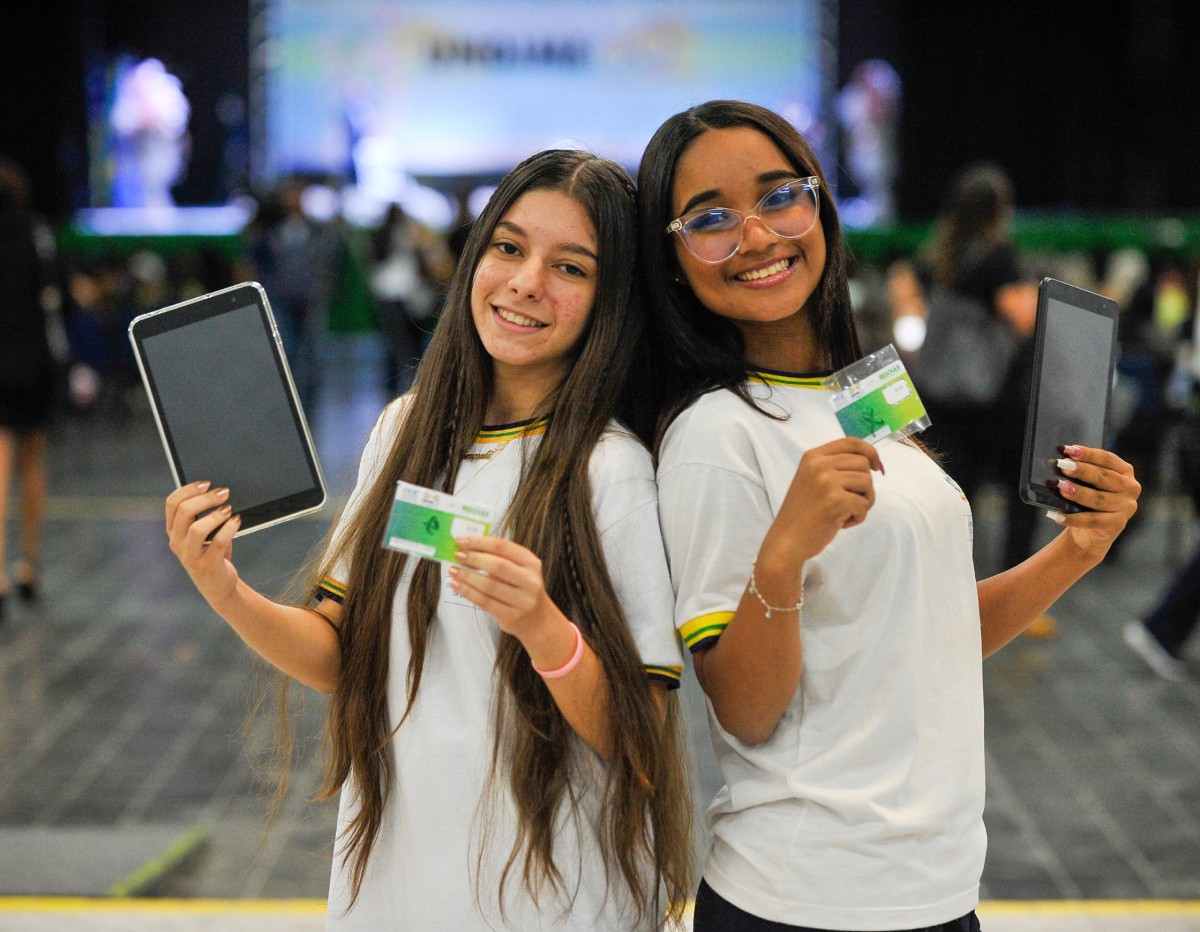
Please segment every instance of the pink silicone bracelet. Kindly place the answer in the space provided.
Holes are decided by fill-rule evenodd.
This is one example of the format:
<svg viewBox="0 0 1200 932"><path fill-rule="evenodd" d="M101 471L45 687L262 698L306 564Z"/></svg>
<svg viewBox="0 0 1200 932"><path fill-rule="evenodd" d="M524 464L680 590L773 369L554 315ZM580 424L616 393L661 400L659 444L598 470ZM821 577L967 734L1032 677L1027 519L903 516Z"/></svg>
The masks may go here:
<svg viewBox="0 0 1200 932"><path fill-rule="evenodd" d="M578 665L583 655L584 647L584 639L577 625L571 622L575 638L575 646L571 656L564 665L552 670L543 670L531 663L535 672L545 679L555 679L563 677L572 672Z"/></svg>

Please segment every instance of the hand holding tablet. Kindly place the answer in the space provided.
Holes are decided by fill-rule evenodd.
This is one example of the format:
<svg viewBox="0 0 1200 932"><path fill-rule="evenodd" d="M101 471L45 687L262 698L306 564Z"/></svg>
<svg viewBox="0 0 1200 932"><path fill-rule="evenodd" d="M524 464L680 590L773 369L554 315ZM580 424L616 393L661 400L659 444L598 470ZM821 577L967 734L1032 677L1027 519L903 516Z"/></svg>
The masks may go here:
<svg viewBox="0 0 1200 932"><path fill-rule="evenodd" d="M244 283L135 318L128 331L177 487L208 481L212 490L227 489L229 514L240 516L239 535L314 511L324 505L326 490L320 466L281 345L265 292L257 283Z"/></svg>
<svg viewBox="0 0 1200 932"><path fill-rule="evenodd" d="M165 519L170 548L187 572L193 583L214 609L218 610L235 591L239 576L232 562L232 540L242 524L240 515L233 514L228 502L229 490L225 488L214 488L207 481L181 486L166 499Z"/></svg>
<svg viewBox="0 0 1200 932"><path fill-rule="evenodd" d="M1061 495L1073 461L1062 450L1067 444L1103 450L1117 348L1116 337L1117 305L1111 299L1047 277L1039 287L1035 339L1035 355L1019 493L1025 502L1065 514L1094 509L1094 505L1082 500L1072 500Z"/></svg>

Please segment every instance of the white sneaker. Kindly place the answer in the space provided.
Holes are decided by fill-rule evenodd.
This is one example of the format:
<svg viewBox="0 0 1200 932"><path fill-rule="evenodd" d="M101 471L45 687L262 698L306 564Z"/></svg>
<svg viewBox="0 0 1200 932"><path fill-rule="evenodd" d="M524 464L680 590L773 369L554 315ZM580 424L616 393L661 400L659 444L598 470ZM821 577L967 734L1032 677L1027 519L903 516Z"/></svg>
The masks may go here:
<svg viewBox="0 0 1200 932"><path fill-rule="evenodd" d="M1175 682L1184 681L1187 677L1187 669L1184 663L1170 654L1140 621L1131 621L1123 628L1123 636L1125 641L1151 668L1161 678Z"/></svg>

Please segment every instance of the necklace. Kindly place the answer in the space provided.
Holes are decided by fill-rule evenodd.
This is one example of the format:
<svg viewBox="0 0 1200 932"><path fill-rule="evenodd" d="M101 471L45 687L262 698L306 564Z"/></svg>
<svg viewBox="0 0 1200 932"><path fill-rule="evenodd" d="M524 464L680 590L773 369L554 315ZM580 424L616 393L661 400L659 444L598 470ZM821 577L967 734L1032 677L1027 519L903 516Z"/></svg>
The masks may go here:
<svg viewBox="0 0 1200 932"><path fill-rule="evenodd" d="M483 460L482 464L466 480L461 482L454 491L455 496L461 495L464 489L476 480L488 467L492 459L504 449L514 438L509 438L497 444L489 451L482 453L470 453L464 454L464 460L478 461Z"/></svg>
<svg viewBox="0 0 1200 932"><path fill-rule="evenodd" d="M508 435L505 439L490 445L491 449L480 452L468 452L463 455L464 460L475 462L483 461L482 465L456 489L455 494L461 494L462 490L477 479L495 457L499 454L514 440L522 440L528 436L536 436L545 430L546 416L515 425L511 425L503 429ZM490 432L493 437L497 431L484 431L482 436L487 437ZM475 445L482 445L478 438Z"/></svg>
<svg viewBox="0 0 1200 932"><path fill-rule="evenodd" d="M473 453L468 452L464 455L464 459L473 461L484 460L489 460L506 448L513 438L509 438L497 444L491 449L485 452Z"/></svg>

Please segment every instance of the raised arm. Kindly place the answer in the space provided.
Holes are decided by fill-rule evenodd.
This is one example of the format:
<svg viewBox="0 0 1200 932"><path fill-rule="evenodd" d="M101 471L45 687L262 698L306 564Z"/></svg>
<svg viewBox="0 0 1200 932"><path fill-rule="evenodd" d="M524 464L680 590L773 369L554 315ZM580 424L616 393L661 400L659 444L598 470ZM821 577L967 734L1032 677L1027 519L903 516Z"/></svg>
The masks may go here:
<svg viewBox="0 0 1200 932"><path fill-rule="evenodd" d="M750 745L766 741L771 736L797 690L802 673L800 632L804 616L793 609L801 601L804 563L824 550L840 530L861 524L875 500L871 470L883 471L877 449L857 438L843 438L808 451L801 460L781 507L762 541L754 565L754 592L748 582L735 612L715 643L696 651L694 661L697 676L724 730Z"/></svg>
<svg viewBox="0 0 1200 932"><path fill-rule="evenodd" d="M983 656L987 657L1015 638L1080 578L1103 560L1116 537L1121 533L1136 510L1141 488L1130 465L1109 451L1078 446L1066 446L1059 467L1062 474L1058 491L1063 497L1096 510L1066 515L1054 514L1066 530L1042 549L1015 567L978 583Z"/></svg>
<svg viewBox="0 0 1200 932"><path fill-rule="evenodd" d="M298 681L326 694L335 691L340 671L340 654L336 628L341 607L326 600L318 611L281 604L268 599L241 580L232 560L232 542L241 522L226 503L228 489L210 489L207 482L186 484L166 499L166 526L170 547L207 603L264 659Z"/></svg>
<svg viewBox="0 0 1200 932"><path fill-rule="evenodd" d="M540 558L523 546L499 537L467 537L460 539L462 567L454 566L449 569L454 590L493 617L501 628L522 642L536 671L551 673L544 681L568 724L590 747L606 759L611 756L609 686L603 667L591 647L545 591ZM666 686L646 681L662 717L666 717Z"/></svg>

